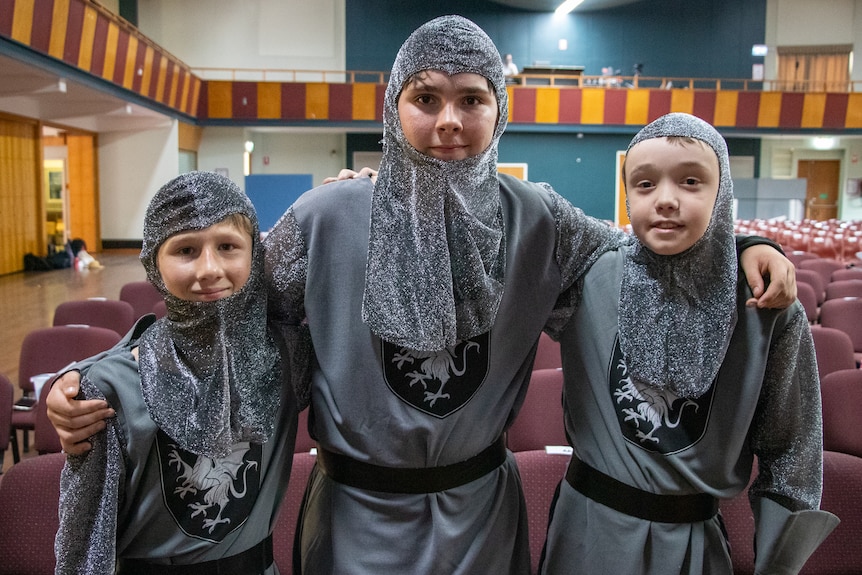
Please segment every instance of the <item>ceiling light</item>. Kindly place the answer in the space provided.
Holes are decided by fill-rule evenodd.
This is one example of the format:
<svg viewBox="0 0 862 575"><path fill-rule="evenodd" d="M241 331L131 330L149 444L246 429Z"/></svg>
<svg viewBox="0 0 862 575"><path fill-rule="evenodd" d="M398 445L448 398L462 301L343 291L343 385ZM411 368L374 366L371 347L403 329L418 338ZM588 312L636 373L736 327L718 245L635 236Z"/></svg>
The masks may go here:
<svg viewBox="0 0 862 575"><path fill-rule="evenodd" d="M812 144L815 149L822 150L829 150L833 148L835 144L835 139L831 137L814 137Z"/></svg>
<svg viewBox="0 0 862 575"><path fill-rule="evenodd" d="M566 0L557 7L554 14L558 16L562 15L567 14L573 10L584 1L582 0Z"/></svg>

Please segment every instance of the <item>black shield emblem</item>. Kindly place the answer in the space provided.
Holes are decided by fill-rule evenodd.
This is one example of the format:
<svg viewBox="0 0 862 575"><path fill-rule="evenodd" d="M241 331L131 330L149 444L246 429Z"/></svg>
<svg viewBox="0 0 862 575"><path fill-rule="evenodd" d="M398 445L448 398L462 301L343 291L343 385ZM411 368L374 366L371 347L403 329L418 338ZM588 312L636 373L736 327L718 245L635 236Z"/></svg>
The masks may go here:
<svg viewBox="0 0 862 575"><path fill-rule="evenodd" d="M241 443L234 446L234 451L224 459L215 459L190 453L179 448L161 429L157 434L158 457L161 470L163 499L180 530L190 536L218 543L247 520L259 492L262 449L261 444Z"/></svg>
<svg viewBox="0 0 862 575"><path fill-rule="evenodd" d="M418 410L439 418L447 417L468 403L482 385L487 375L489 363L489 332L440 351L430 352L412 350L383 341L381 350L385 381L390 389L401 399Z"/></svg>
<svg viewBox="0 0 862 575"><path fill-rule="evenodd" d="M623 435L626 440L648 451L667 455L681 451L695 444L705 433L714 394L714 383L705 394L696 399L680 398L671 391L636 383L630 378L617 338L609 371L609 390Z"/></svg>

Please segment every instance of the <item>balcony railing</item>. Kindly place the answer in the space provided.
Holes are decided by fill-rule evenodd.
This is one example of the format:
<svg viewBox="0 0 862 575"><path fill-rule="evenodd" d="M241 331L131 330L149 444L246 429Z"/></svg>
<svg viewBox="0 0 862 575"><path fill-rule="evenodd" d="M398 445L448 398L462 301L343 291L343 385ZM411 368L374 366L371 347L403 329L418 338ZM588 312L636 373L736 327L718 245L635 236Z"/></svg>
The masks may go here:
<svg viewBox="0 0 862 575"><path fill-rule="evenodd" d="M757 91L796 92L831 92L835 93L850 92L862 92L862 81L841 82L768 80L678 77L618 76L556 74L542 74L528 73L509 78L510 85L570 87L584 88L589 87L615 88L671 89ZM204 81L292 82L301 83L369 83L386 84L390 72L372 71L295 70L289 69L249 69L194 67L191 72Z"/></svg>

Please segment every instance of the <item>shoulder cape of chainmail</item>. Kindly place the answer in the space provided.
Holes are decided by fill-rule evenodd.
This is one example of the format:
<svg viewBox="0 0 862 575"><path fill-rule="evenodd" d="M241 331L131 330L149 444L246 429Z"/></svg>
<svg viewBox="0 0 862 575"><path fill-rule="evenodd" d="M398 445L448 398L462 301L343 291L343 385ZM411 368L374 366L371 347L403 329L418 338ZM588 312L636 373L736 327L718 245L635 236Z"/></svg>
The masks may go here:
<svg viewBox="0 0 862 575"><path fill-rule="evenodd" d="M504 288L506 249L497 176L497 145L507 123L508 107L501 57L490 38L475 24L459 16L445 16L433 20L418 28L404 43L395 60L384 100L383 156L373 195L362 318L375 334L387 341L417 350L439 350L489 330L494 322ZM405 82L417 72L435 69L449 74L474 73L486 77L494 87L498 108L498 122L490 146L479 155L458 161L440 161L420 153L408 143L399 120L397 102Z"/></svg>
<svg viewBox="0 0 862 575"><path fill-rule="evenodd" d="M726 143L719 133L706 122L688 114L672 113L658 119L644 128L634 137L628 149L647 139L674 136L693 138L704 142L714 150L718 158L720 173L719 189L710 222L703 237L685 252L669 256L658 255L639 242L627 249L620 295L619 331L621 348L632 379L654 387L669 389L681 397L697 398L709 389L724 358L736 321L736 296L737 262L732 216L732 187Z"/></svg>
<svg viewBox="0 0 862 575"><path fill-rule="evenodd" d="M143 393L151 418L185 450L210 457L223 457L229 453L232 445L241 441L265 442L272 434L279 405L281 374L278 351L266 327L266 294L263 281L263 253L255 210L246 195L229 179L207 172L192 172L175 178L156 193L147 210L141 259L149 280L165 297L168 314L145 331L140 340L139 363ZM192 302L177 298L167 290L159 272L156 259L158 248L170 236L181 231L207 228L232 214L244 214L253 223L253 250L251 274L245 285L229 297L211 302Z"/></svg>

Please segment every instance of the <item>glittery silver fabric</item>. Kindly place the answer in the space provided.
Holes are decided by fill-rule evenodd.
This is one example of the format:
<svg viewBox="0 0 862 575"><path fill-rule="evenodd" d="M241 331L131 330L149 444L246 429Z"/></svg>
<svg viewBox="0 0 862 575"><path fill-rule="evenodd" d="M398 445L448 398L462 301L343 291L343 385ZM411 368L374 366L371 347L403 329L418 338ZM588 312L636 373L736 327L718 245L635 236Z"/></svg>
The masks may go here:
<svg viewBox="0 0 862 575"><path fill-rule="evenodd" d="M433 20L418 28L404 43L395 60L384 100L383 158L374 190L362 318L377 335L388 342L418 350L438 350L489 330L494 321L502 295L505 276L505 247L496 163L498 141L506 127L508 107L501 56L490 39L475 23L458 16L445 16ZM435 69L449 74L472 73L486 77L494 87L498 108L498 121L491 144L480 155L457 161L442 161L424 155L411 146L404 135L397 111L398 98L406 81L417 72Z"/></svg>
<svg viewBox="0 0 862 575"><path fill-rule="evenodd" d="M639 242L629 249L624 268L620 297L620 344L633 379L660 389L668 388L681 397L696 398L703 394L711 385L723 360L736 320L736 292L737 264L732 216L732 184L726 143L719 133L707 123L689 114L673 113L661 117L645 127L634 137L628 149L647 139L675 136L693 138L704 142L715 151L720 167L720 184L711 219L704 236L685 252L668 256L658 255Z"/></svg>
<svg viewBox="0 0 862 575"><path fill-rule="evenodd" d="M158 191L147 210L141 259L150 281L165 296L167 316L159 320L143 334L140 341L139 360L143 393L151 418L185 450L210 457L225 457L235 443L242 441L265 442L272 433L279 404L280 375L279 354L266 325L266 294L263 279L264 256L255 210L247 196L230 180L211 172L193 172L177 177ZM157 267L157 249L168 237L181 231L205 229L232 214L243 214L251 220L253 227L253 252L251 273L246 285L230 296L213 302L193 302L180 299L167 290Z"/></svg>

